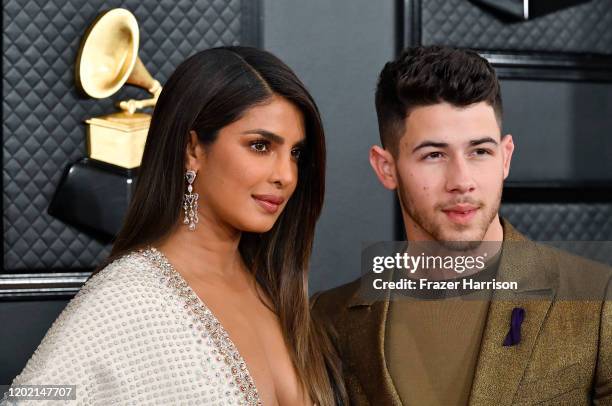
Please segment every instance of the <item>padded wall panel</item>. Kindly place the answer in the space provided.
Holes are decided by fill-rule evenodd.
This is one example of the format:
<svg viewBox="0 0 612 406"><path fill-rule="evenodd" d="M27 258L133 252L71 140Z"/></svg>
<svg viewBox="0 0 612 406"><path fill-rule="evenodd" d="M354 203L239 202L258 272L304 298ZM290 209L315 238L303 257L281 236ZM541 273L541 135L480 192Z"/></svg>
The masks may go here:
<svg viewBox="0 0 612 406"><path fill-rule="evenodd" d="M578 241L612 241L612 203L504 203L500 211L501 215L506 218L520 231L532 239L538 241L553 241L557 240Z"/></svg>
<svg viewBox="0 0 612 406"><path fill-rule="evenodd" d="M553 242L556 247L593 260L612 265L612 203L565 203L504 203L500 210L500 215L507 219L515 228L534 241Z"/></svg>
<svg viewBox="0 0 612 406"><path fill-rule="evenodd" d="M509 20L498 13L467 0L421 0L421 40L424 45L441 44L486 50L503 51L529 51L575 53L588 53L612 55L612 0L594 0L525 21Z"/></svg>
<svg viewBox="0 0 612 406"><path fill-rule="evenodd" d="M108 254L109 247L49 216L47 207L66 164L86 155L84 119L112 112L114 101L128 97L147 97L146 92L136 89L124 89L111 99L99 100L88 99L78 94L74 84L74 64L82 34L100 11L117 7L127 8L135 14L141 29L140 56L148 70L163 84L177 65L196 51L214 46L238 44L245 35L241 13L244 8L240 0L170 0L150 1L134 0L5 0L3 4L3 174L4 271L92 268Z"/></svg>

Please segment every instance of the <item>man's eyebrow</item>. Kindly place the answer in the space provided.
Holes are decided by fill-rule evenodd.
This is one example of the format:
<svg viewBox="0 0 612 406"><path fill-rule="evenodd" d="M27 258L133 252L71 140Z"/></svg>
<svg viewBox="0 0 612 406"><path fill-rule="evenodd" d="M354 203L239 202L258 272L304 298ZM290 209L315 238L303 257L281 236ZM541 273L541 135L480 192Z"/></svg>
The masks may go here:
<svg viewBox="0 0 612 406"><path fill-rule="evenodd" d="M243 132L242 134L256 134L261 136L272 142L276 143L280 145L283 145L285 141L285 138L277 134L267 130L261 129L254 129L248 130ZM296 146L303 146L305 143L305 138L296 143Z"/></svg>
<svg viewBox="0 0 612 406"><path fill-rule="evenodd" d="M478 139L472 140L470 141L470 145L473 146L479 145L485 143L493 143L494 145L498 145L498 142L494 139L491 137L483 137Z"/></svg>
<svg viewBox="0 0 612 406"><path fill-rule="evenodd" d="M448 143L441 142L427 141L423 141L415 147L412 151L413 153L420 149L427 147L445 148L448 147Z"/></svg>
<svg viewBox="0 0 612 406"><path fill-rule="evenodd" d="M427 147L441 148L445 148L449 146L449 143L440 142L436 142L427 140L420 143L413 149L413 153L420 149ZM498 142L493 138L488 136L468 141L471 146L476 146L485 143L493 143L494 145L498 145Z"/></svg>

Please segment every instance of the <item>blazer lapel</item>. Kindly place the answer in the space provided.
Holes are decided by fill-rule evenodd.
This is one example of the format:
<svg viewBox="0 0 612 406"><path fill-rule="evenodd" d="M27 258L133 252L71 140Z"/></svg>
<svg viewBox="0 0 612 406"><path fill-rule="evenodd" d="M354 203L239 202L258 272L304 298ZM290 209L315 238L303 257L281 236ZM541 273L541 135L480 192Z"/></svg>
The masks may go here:
<svg viewBox="0 0 612 406"><path fill-rule="evenodd" d="M470 397L469 405L510 405L516 394L528 364L533 349L554 297L555 280L550 269L551 263L544 260L536 244L525 239L507 223L504 223L504 245L500 262L497 281L517 281L519 288L516 292L508 293L494 294L491 302L483 335L480 352ZM521 340L516 346L503 346L504 339L509 330L512 310L516 307L525 309L525 317L521 327Z"/></svg>
<svg viewBox="0 0 612 406"><path fill-rule="evenodd" d="M350 318L348 322L352 325L350 337L343 338L352 344L344 347L352 349L348 358L351 367L372 404L401 405L400 399L394 386L386 365L384 344L386 323L389 305L389 298L382 301L376 301L357 291L348 304ZM391 277L390 272L386 276Z"/></svg>
<svg viewBox="0 0 612 406"><path fill-rule="evenodd" d="M490 308L485 331L482 340L481 349L470 396L470 405L511 405L525 371L542 324L550 306L552 300L540 298L533 302L510 302L492 301ZM525 311L525 319L521 329L521 341L518 345L507 347L502 345L509 328L511 311L515 307L522 307Z"/></svg>

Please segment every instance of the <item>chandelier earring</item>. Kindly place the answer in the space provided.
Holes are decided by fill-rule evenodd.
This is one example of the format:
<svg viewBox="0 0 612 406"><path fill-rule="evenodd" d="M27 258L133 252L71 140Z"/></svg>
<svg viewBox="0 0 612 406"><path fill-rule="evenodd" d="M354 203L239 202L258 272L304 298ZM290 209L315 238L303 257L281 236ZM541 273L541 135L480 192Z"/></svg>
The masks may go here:
<svg viewBox="0 0 612 406"><path fill-rule="evenodd" d="M184 219L183 224L188 225L188 229L191 231L194 231L198 222L198 200L199 196L198 193L193 193L193 184L195 180L196 176L196 171L192 170L187 170L185 173L185 178L187 185L187 191L184 195L183 202L184 215Z"/></svg>

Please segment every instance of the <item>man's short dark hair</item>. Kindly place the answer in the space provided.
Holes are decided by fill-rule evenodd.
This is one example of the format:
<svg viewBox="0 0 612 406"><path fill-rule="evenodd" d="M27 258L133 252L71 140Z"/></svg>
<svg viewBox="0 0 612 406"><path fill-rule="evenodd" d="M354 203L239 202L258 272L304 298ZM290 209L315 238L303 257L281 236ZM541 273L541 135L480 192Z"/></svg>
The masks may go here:
<svg viewBox="0 0 612 406"><path fill-rule="evenodd" d="M419 46L405 49L397 60L389 62L385 65L379 77L375 100L382 146L396 155L399 141L405 130L405 120L410 112L416 107L427 106L445 102L457 107L465 107L478 102L487 102L493 109L501 129L502 106L500 86L494 70L488 61L473 51L440 46Z"/></svg>

